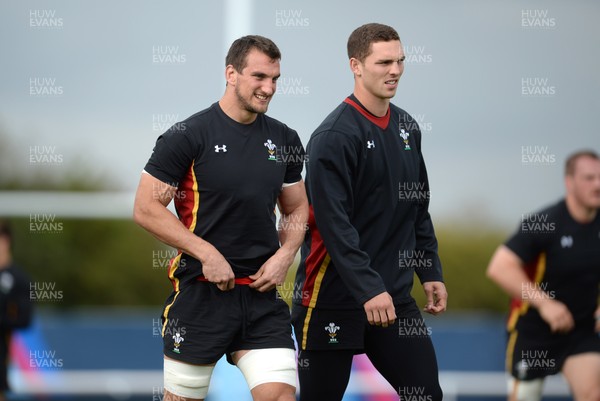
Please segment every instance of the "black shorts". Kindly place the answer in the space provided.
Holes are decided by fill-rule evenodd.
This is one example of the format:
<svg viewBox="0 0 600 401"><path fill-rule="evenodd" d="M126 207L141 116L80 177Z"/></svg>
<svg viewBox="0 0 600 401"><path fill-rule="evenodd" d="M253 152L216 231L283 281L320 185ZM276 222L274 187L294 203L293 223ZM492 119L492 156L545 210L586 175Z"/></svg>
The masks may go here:
<svg viewBox="0 0 600 401"><path fill-rule="evenodd" d="M12 334L10 330L0 330L0 393L9 390L8 377L8 369L10 350L10 343Z"/></svg>
<svg viewBox="0 0 600 401"><path fill-rule="evenodd" d="M411 302L395 305L397 319L394 325L385 328L369 325L364 309L342 310L316 309L294 304L292 310L292 320L299 350L355 350L357 354L365 352L365 337L369 332L383 329L397 331L399 337L412 337L416 338L429 337L430 329L425 324L419 309L415 302Z"/></svg>
<svg viewBox="0 0 600 401"><path fill-rule="evenodd" d="M292 337L289 307L277 294L276 289L266 292L259 292L245 285L236 285L231 291L220 291L215 284L205 282L196 282L174 293L167 299L162 317L162 332L165 356L183 362L193 364L215 364L225 353L231 364L230 353L240 350L249 350L269 348L295 348Z"/></svg>
<svg viewBox="0 0 600 401"><path fill-rule="evenodd" d="M600 352L600 337L592 330L576 329L568 334L553 334L547 331L542 332L541 330L524 332L513 331L508 333L509 335L507 350L507 370L515 379L527 381L553 375L561 371L566 359L570 356L588 352Z"/></svg>

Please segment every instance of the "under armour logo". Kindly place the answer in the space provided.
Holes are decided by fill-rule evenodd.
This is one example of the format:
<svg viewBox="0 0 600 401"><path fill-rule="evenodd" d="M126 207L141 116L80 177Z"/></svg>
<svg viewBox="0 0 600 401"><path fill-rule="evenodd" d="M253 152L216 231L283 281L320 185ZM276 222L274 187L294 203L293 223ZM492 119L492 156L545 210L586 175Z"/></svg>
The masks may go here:
<svg viewBox="0 0 600 401"><path fill-rule="evenodd" d="M370 149L375 147L375 142L373 141L367 141L367 148Z"/></svg>
<svg viewBox="0 0 600 401"><path fill-rule="evenodd" d="M227 152L226 145L222 145L220 148L218 145L215 145L214 148L215 148L215 152L218 153L222 151L223 152Z"/></svg>
<svg viewBox="0 0 600 401"><path fill-rule="evenodd" d="M573 241L574 243L572 236L562 236L560 241L561 243L562 248L571 248L573 245Z"/></svg>

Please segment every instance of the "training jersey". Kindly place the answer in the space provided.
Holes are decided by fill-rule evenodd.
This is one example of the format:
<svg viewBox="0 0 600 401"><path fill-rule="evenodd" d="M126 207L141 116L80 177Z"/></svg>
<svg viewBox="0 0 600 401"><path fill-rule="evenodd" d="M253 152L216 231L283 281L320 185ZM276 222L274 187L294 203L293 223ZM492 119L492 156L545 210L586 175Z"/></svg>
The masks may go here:
<svg viewBox="0 0 600 401"><path fill-rule="evenodd" d="M176 213L185 227L214 246L230 264L236 278L246 277L255 273L279 248L275 209L277 199L284 185L300 182L304 159L304 149L296 132L280 122L263 114L258 114L256 120L250 124L240 124L226 115L217 102L207 108L176 124L158 138L152 154L144 170L162 182L178 188L174 198ZM171 262L169 276L175 288L194 281L202 274L202 265L200 261L181 251Z"/></svg>
<svg viewBox="0 0 600 401"><path fill-rule="evenodd" d="M428 210L429 198L429 187L425 165L421 151L421 134L417 123L407 112L391 104L385 117L375 117L361 105L355 96L350 95L332 112L313 133L307 146L306 183L310 209L307 234L301 249L301 261L296 275L294 304L312 308L347 309L358 309L368 300L385 291L389 292L395 303L409 302L415 271L422 282L443 280L440 260L437 253L437 242Z"/></svg>
<svg viewBox="0 0 600 401"><path fill-rule="evenodd" d="M540 330L549 332L549 326L541 317L536 308L529 308L528 290L544 290L548 298L555 299L565 304L572 314L577 328L594 329L594 312L598 304L600 277L600 212L591 223L583 224L575 221L568 211L566 201L562 200L554 205L538 212L524 216L518 230L505 244L510 249L524 262L525 272L533 284L524 285L521 299L512 299L511 304L511 311L508 322L508 329L521 331L532 330Z"/></svg>
<svg viewBox="0 0 600 401"><path fill-rule="evenodd" d="M32 287L31 280L24 271L14 264L10 264L6 267L0 269L0 335L4 335L12 330L29 326L33 316L33 306L32 299L44 299L44 294L40 294L40 291Z"/></svg>

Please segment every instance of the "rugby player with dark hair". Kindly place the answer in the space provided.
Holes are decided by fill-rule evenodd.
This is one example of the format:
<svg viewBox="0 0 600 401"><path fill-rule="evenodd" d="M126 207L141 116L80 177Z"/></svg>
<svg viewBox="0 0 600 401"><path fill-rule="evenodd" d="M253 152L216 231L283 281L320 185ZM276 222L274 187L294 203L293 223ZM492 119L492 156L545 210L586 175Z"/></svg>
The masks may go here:
<svg viewBox="0 0 600 401"><path fill-rule="evenodd" d="M265 115L280 75L280 51L270 39L254 35L240 38L233 43L227 55L225 71L226 87L224 97L206 109L177 124L160 136L142 175L135 200L134 217L136 222L166 244L180 250L167 270L174 289L166 301L162 317L163 324L165 401L180 400L203 400L206 396L214 364L224 355L242 371L255 401L294 401L296 383L295 356L289 309L286 303L276 295L276 286L282 283L303 240L308 213L308 206L302 176L304 150L296 132L280 122ZM173 198L178 218L166 208ZM275 209L278 205L281 215L280 224L277 230Z"/></svg>
<svg viewBox="0 0 600 401"><path fill-rule="evenodd" d="M402 399L416 391L431 401L441 401L437 362L429 331L411 294L414 273L419 277L427 297L425 311L435 315L445 311L447 298L434 230L428 210L429 185L421 148L421 133L415 120L403 110L390 103L404 69L404 52L397 32L390 26L372 23L361 26L350 35L347 46L351 70L354 76L354 92L337 107L313 133L307 147L308 156L306 182L310 206L309 229L302 248L302 255L296 278L296 285L302 295L293 299L292 318L299 348L298 363L301 401L337 401L342 399L349 379L353 356L364 352Z"/></svg>
<svg viewBox="0 0 600 401"><path fill-rule="evenodd" d="M594 151L585 150L574 153L566 160L565 171L566 196L556 204L525 217L516 233L503 245L497 249L487 269L487 275L511 296L512 302L507 326L508 336L506 367L511 376L509 383L509 401L541 401L544 377L561 372L567 380L576 401L600 401L600 308L598 304L600 277L600 178L600 159Z"/></svg>

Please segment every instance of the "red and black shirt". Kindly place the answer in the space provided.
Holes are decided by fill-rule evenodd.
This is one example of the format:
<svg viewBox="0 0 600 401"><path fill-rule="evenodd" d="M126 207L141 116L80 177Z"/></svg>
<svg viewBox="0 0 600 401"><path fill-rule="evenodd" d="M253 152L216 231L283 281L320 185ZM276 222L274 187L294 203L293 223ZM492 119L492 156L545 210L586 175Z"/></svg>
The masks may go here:
<svg viewBox="0 0 600 401"><path fill-rule="evenodd" d="M241 124L229 118L216 102L208 108L193 115L184 121L176 124L158 138L153 153L144 170L161 181L178 189L174 199L176 212L181 222L191 231L216 247L231 265L236 278L246 277L255 273L279 248L279 239L276 224L275 206L283 185L300 182L304 159L304 149L296 132L280 122L261 113L252 124ZM195 280L202 275L202 262L182 252L172 262L168 273L176 289L181 285Z"/></svg>
<svg viewBox="0 0 600 401"><path fill-rule="evenodd" d="M403 110L392 104L384 117L377 117L369 113L354 96L350 96L331 113L314 132L307 146L307 168L306 183L310 207L309 230L302 247L302 255L296 278L297 293L303 296L293 298L294 304L315 308L348 309L360 308L364 302L386 290L398 304L409 301L415 272L422 282L443 280L440 260L437 253L437 242L428 210L429 198L429 184L421 150L421 134L417 123Z"/></svg>
<svg viewBox="0 0 600 401"><path fill-rule="evenodd" d="M523 297L511 301L511 312L508 323L508 330L544 330L549 332L549 326L541 317L536 308L530 308L527 300L528 294L536 290L543 290L548 297L564 303L572 314L577 328L583 327L593 330L594 324L594 312L598 304L600 277L600 212L592 222L585 224L576 222L569 213L565 201L562 200L556 204L535 213L531 213L524 217L517 231L505 244L510 249L524 262L526 273L531 281L527 288L523 288Z"/></svg>

